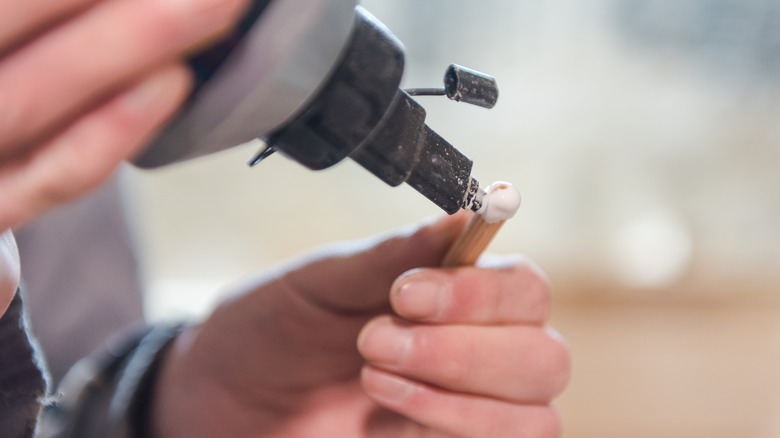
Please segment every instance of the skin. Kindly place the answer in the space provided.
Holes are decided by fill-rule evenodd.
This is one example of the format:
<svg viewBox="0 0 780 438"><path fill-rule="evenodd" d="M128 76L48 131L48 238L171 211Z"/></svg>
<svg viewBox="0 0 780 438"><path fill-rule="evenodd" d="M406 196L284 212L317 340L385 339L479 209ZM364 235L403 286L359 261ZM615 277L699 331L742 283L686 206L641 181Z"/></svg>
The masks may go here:
<svg viewBox="0 0 780 438"><path fill-rule="evenodd" d="M245 0L0 0L0 155L0 231L14 227L55 205L70 200L96 186L122 161L139 150L186 98L190 84L189 75L179 61L185 53L224 32L248 4Z"/></svg>
<svg viewBox="0 0 780 438"><path fill-rule="evenodd" d="M16 289L19 268L15 244L9 230L52 207L77 197L100 184L120 162L136 153L185 100L190 86L189 74L179 61L186 53L220 35L240 16L248 0L0 0L0 234L0 316L4 313Z"/></svg>
<svg viewBox="0 0 780 438"><path fill-rule="evenodd" d="M202 324L188 329L175 342L162 369L152 407L153 437L164 438L179 436L198 437L475 437L559 437L560 421L550 402L567 384L570 364L568 347L556 333L544 325L550 311L550 290L545 275L527 260L516 256L502 259L492 267L447 269L414 267L437 265L445 250L463 224L463 216L447 218L413 230L363 243L328 249L290 265L280 267L237 291Z"/></svg>
<svg viewBox="0 0 780 438"><path fill-rule="evenodd" d="M560 422L550 402L565 386L569 373L569 352L561 338L544 325L549 312L549 287L543 274L526 259L505 258L500 266L443 270L419 266L437 266L446 248L463 225L465 219L459 215L395 235L348 246L334 247L277 269L235 291L205 323L187 329L166 356L148 413L153 437L485 437L554 437L560 435ZM191 79L179 61L186 53L220 35L240 15L248 0L0 0L0 231L17 226L49 208L79 196L99 184L123 160L138 151L186 99ZM13 238L7 230L0 239L0 313L5 311L18 285L19 265Z"/></svg>

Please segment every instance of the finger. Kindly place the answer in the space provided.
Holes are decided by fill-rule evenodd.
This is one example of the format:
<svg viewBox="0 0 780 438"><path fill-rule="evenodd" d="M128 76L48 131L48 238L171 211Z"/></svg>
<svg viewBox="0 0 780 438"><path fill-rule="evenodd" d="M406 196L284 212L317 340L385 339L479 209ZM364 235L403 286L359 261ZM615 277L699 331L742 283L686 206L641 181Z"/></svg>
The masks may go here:
<svg viewBox="0 0 780 438"><path fill-rule="evenodd" d="M557 334L550 329L536 326L449 326L415 325L396 318L382 316L371 321L359 335L358 347L363 357L371 364L386 370L450 390L500 398L521 403L547 403L562 391L568 380L570 366L568 349Z"/></svg>
<svg viewBox="0 0 780 438"><path fill-rule="evenodd" d="M470 323L493 324L513 323L540 324L547 320L550 312L551 298L549 282L545 274L528 259L518 257L503 258L503 263L489 269L466 267L451 270L433 269L420 269L409 272L399 278L391 288L391 302L394 310L398 315L411 320L440 323Z"/></svg>
<svg viewBox="0 0 780 438"><path fill-rule="evenodd" d="M20 271L18 250L13 235L9 229L5 231L0 231L0 318L4 314L7 308L14 296L20 279Z"/></svg>
<svg viewBox="0 0 780 438"><path fill-rule="evenodd" d="M302 387L348 378L358 372L364 361L357 351L355 340L368 319L381 312L390 311L388 295L389 287L397 275L413 266L438 264L448 246L468 218L448 216L434 222L412 227L390 234L349 244L342 244L326 247L294 263L280 266L274 272L266 273L233 293L234 299L226 302L215 310L205 327L221 327L232 333L268 333L267 327L274 326L272 335L258 337L255 347L244 353L255 359L244 361L235 367L246 367L248 373L265 380L259 387ZM210 341L218 348L224 348L224 341L213 335ZM268 352L273 352L273 360L268 360ZM258 374L258 366L267 371ZM201 339L207 339L206 334L200 334Z"/></svg>
<svg viewBox="0 0 780 438"><path fill-rule="evenodd" d="M134 153L144 142L175 110L185 98L190 82L188 71L180 66L171 66L160 70L136 86L88 114L70 127L63 133L35 150L31 155L4 165L0 170L0 228L15 226L36 214L56 204L72 199L99 184L121 161Z"/></svg>
<svg viewBox="0 0 780 438"><path fill-rule="evenodd" d="M95 3L99 0L27 0L23 1L13 0L0 0L0 54L11 46L16 44L23 39L33 34L46 25L78 12L90 5Z"/></svg>
<svg viewBox="0 0 780 438"><path fill-rule="evenodd" d="M7 157L9 148L15 151L27 141L84 111L120 88L139 79L154 67L171 61L187 47L225 28L241 11L247 0L170 0L148 1L116 0L105 1L36 40L4 59L0 65L0 107L4 109L0 122L0 148Z"/></svg>
<svg viewBox="0 0 780 438"><path fill-rule="evenodd" d="M555 410L547 405L523 405L471 395L450 392L406 379L367 365L361 373L362 386L367 395L381 405L433 429L447 433L452 436L468 438L490 437L495 438L509 437L516 438L552 438L559 437L561 432L559 416Z"/></svg>
<svg viewBox="0 0 780 438"><path fill-rule="evenodd" d="M360 312L388 308L388 290L397 276L413 267L438 265L447 248L468 219L467 215L455 214L430 223L401 230L395 233L357 242L351 245L326 248L301 261L299 270L292 266L285 277L292 289L308 300L328 309L340 312Z"/></svg>

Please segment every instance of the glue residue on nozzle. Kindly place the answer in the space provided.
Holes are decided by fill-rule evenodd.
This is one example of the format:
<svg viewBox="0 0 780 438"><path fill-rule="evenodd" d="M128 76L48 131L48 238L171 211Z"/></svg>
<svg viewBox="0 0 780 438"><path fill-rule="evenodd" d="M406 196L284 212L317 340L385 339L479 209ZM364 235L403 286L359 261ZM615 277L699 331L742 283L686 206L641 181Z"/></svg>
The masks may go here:
<svg viewBox="0 0 780 438"><path fill-rule="evenodd" d="M519 191L510 183L500 181L492 183L486 190L487 194L483 199L483 205L476 213L482 215L485 222L492 223L509 219L515 215L520 206L521 198Z"/></svg>

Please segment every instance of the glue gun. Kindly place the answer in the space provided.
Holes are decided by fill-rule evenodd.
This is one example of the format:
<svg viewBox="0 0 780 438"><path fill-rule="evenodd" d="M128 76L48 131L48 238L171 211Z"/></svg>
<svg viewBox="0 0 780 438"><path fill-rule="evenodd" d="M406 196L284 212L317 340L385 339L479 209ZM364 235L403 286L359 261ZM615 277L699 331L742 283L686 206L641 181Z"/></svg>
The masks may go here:
<svg viewBox="0 0 780 438"><path fill-rule="evenodd" d="M453 100L493 108L499 92L493 77L453 64L446 69L443 88L399 89L404 67L404 50L400 41L381 23L354 0L256 0L243 20L228 38L188 60L197 80L194 91L185 107L148 148L133 161L138 167L153 168L219 151L258 138L263 141L264 147L249 163L255 165L274 152L278 152L313 170L323 169L349 157L391 186L397 186L405 182L450 214L462 209L479 210L485 192L471 173L473 162L425 124L426 111L412 96L443 95Z"/></svg>

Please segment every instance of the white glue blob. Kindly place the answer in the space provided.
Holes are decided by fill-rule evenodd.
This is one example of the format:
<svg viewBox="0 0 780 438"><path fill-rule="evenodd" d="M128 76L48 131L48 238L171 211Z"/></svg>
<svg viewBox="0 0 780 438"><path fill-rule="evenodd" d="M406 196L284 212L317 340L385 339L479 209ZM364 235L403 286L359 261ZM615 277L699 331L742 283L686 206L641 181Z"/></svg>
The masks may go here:
<svg viewBox="0 0 780 438"><path fill-rule="evenodd" d="M476 213L481 214L486 223L493 223L509 219L515 215L520 206L521 198L519 191L510 183L498 181L492 184L486 189L487 195L482 199L483 205Z"/></svg>

